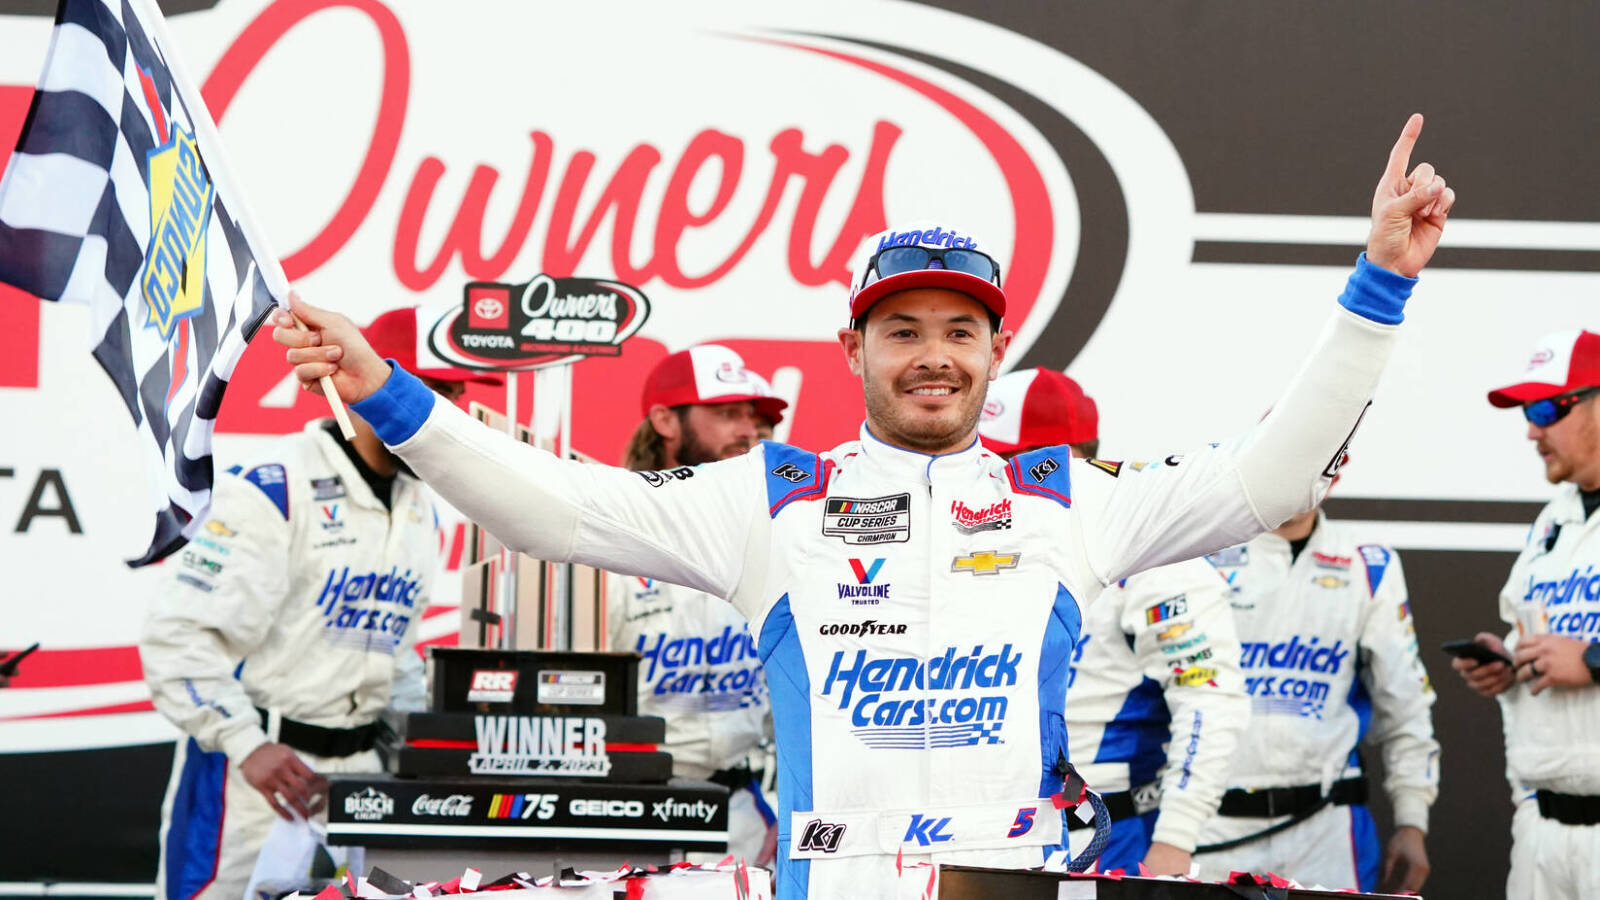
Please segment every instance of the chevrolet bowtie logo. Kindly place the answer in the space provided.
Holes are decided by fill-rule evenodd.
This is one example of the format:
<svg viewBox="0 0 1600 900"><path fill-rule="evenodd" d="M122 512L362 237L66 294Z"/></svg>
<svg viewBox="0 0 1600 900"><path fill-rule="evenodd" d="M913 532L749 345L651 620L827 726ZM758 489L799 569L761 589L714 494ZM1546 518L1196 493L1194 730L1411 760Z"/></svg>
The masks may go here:
<svg viewBox="0 0 1600 900"><path fill-rule="evenodd" d="M999 570L1016 568L1020 560L1020 553L997 553L989 551L982 551L966 556L960 556L953 559L951 572L970 572L976 575L997 574Z"/></svg>

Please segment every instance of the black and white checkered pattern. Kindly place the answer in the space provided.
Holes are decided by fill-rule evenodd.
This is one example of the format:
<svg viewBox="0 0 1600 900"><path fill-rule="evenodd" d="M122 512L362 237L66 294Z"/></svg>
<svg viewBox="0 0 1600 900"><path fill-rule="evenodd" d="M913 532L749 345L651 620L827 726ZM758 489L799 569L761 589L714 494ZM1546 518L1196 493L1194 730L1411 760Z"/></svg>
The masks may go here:
<svg viewBox="0 0 1600 900"><path fill-rule="evenodd" d="M158 520L149 550L129 565L152 563L175 551L204 516L213 483L212 430L224 389L246 345L275 303L236 215L245 215L241 202L216 182L213 166L222 150L199 134L200 157L217 191L205 222L204 304L165 335L153 322L142 284L152 227L150 154L170 141L177 130L194 136L196 116L210 124L199 98L175 82L169 47L157 45L159 11L144 0L62 0L45 67L0 189L0 280L47 300L84 303L91 311L93 354L115 384L136 423L147 462L149 500Z"/></svg>

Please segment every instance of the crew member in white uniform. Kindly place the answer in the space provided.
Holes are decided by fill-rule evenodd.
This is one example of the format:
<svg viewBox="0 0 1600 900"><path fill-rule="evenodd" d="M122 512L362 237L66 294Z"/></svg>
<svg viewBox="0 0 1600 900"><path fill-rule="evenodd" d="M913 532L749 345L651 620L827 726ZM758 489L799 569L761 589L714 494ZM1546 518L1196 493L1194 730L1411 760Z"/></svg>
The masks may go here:
<svg viewBox="0 0 1600 900"><path fill-rule="evenodd" d="M292 301L309 332L292 331L283 313L273 334L310 390L326 375L396 452L457 508L523 553L675 582L730 600L750 621L771 692L779 766L778 884L785 897L893 896L904 866L925 862L1037 866L1062 839L1060 788L1065 754L1065 675L1081 624L1080 604L1129 574L1248 539L1316 503L1327 484L1322 471L1354 428L1379 379L1416 277L1435 249L1454 196L1426 163L1406 175L1422 117L1413 116L1397 143L1375 195L1369 245L1320 338L1268 418L1233 440L1187 452L1177 465L1141 470L1091 466L1060 447L1002 460L977 445L977 425L988 382L999 375L1009 338L996 248L948 222L896 228L868 239L854 267L848 325L838 333L851 372L862 379L867 416L859 438L820 455L770 442L734 459L659 474L571 463L505 437L426 395L426 388L376 355L343 316Z"/></svg>
<svg viewBox="0 0 1600 900"><path fill-rule="evenodd" d="M1137 873L1142 862L1151 874L1188 874L1202 824L1214 814L1223 792L1234 746L1250 715L1239 665L1240 652L1223 576L1203 557L1145 571L1112 585L1087 610L1069 674L1065 713L1070 759L1092 789L1101 793L1112 816L1112 834L1097 863L1098 870ZM1046 446L1069 445L1074 457L1092 459L1099 453L1098 408L1073 378L1049 369L1035 368L1010 373L992 383L979 428L985 445L1005 457ZM1074 854L1089 830L1070 818Z"/></svg>
<svg viewBox="0 0 1600 900"><path fill-rule="evenodd" d="M1205 826L1202 851L1196 855L1205 878L1223 880L1230 871L1273 872L1311 886L1374 891L1380 879L1393 890L1419 891L1430 869L1424 844L1429 810L1437 795L1439 750L1430 719L1435 695L1419 657L1415 627L1399 557L1390 547L1361 541L1350 529L1315 510L1295 516L1274 531L1210 557L1229 580L1253 718L1238 746L1219 813ZM1369 789L1357 747L1364 738L1382 749L1385 787L1396 827L1380 859L1377 829L1367 805Z"/></svg>
<svg viewBox="0 0 1600 900"><path fill-rule="evenodd" d="M155 707L188 736L180 740L163 808L156 896L162 900L240 900L275 817L313 814L326 799L324 773L379 771L378 718L385 708L420 710L425 704L422 664L413 644L438 569L439 543L432 495L379 440L365 422L353 416L357 436L346 443L331 420L315 421L216 478L209 518L195 538L164 563L168 576L152 602L139 647ZM382 314L366 329L367 340L416 374L448 401L460 396L469 380L498 383L500 379L456 369L415 369L416 310L408 308Z"/></svg>
<svg viewBox="0 0 1600 900"><path fill-rule="evenodd" d="M729 788L729 853L753 863L768 865L776 848L776 814L761 788L762 769L750 761L771 733L767 685L747 622L732 605L718 597L656 579L614 575L607 582L611 649L640 653L639 714L663 716L667 724L666 750L672 754L674 776L713 781ZM641 396L643 419L628 448L624 467L636 471L663 471L736 457L749 451L763 422L780 423L786 402L773 396L768 384L746 368L741 357L723 346L702 344L667 356L648 375Z"/></svg>
<svg viewBox="0 0 1600 900"><path fill-rule="evenodd" d="M1520 406L1550 482L1559 486L1557 494L1539 514L1499 596L1500 614L1510 630L1505 639L1483 632L1476 641L1514 658L1515 672L1502 663L1477 664L1460 658L1453 665L1477 692L1499 698L1505 733L1507 768L1517 806L1512 826L1513 846L1506 896L1515 900L1555 900L1600 897L1600 747L1595 738L1600 716L1600 529L1594 516L1600 499L1600 334L1575 330L1546 335L1539 343L1525 373L1517 382L1489 394L1490 403L1498 407Z"/></svg>

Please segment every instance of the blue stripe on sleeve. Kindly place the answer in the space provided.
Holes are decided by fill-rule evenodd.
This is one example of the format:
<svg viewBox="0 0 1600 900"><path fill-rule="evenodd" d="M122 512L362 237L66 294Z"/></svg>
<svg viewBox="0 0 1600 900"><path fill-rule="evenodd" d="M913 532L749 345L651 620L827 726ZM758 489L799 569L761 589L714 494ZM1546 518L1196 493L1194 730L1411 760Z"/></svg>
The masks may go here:
<svg viewBox="0 0 1600 900"><path fill-rule="evenodd" d="M350 408L363 418L386 445L395 446L409 440L421 427L432 411L436 395L415 376L399 366L393 359L388 359L392 372L380 389L362 401L352 404Z"/></svg>
<svg viewBox="0 0 1600 900"><path fill-rule="evenodd" d="M1369 261L1363 252L1358 258L1355 271L1351 275L1339 300L1341 305L1360 316L1382 324L1395 325L1403 321L1404 306L1418 280L1388 270Z"/></svg>

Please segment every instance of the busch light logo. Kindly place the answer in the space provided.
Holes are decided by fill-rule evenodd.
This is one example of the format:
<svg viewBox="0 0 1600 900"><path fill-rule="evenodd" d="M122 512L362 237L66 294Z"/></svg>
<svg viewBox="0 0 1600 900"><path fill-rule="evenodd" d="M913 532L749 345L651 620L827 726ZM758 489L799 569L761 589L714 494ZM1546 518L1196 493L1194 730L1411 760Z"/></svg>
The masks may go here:
<svg viewBox="0 0 1600 900"><path fill-rule="evenodd" d="M444 797L434 798L425 793L416 798L411 808L411 813L415 816L465 817L471 815L473 796L464 794L452 794Z"/></svg>
<svg viewBox="0 0 1600 900"><path fill-rule="evenodd" d="M765 683L754 642L746 626L729 626L709 638L697 635L684 637L661 632L639 634L634 650L642 656L641 665L645 680L655 698L707 710L722 710L746 707L764 702Z"/></svg>
<svg viewBox="0 0 1600 900"><path fill-rule="evenodd" d="M1022 655L1007 644L995 652L986 652L982 644L965 651L952 647L939 656L928 659L909 657L869 657L867 650L835 651L820 695L826 697L837 696L839 710L850 709L853 732L865 745L876 749L939 748L999 743L1008 704L1004 689L1016 686Z"/></svg>
<svg viewBox="0 0 1600 900"><path fill-rule="evenodd" d="M620 356L622 342L637 332L649 316L649 304L643 293L633 286L606 279L555 277L539 274L523 285L476 282L467 285L462 305L447 312L434 323L426 338L434 355L459 366L508 370L527 369L570 362L587 356Z"/></svg>
<svg viewBox="0 0 1600 900"><path fill-rule="evenodd" d="M346 797L344 803L344 814L356 821L379 821L394 813L394 800L385 793L369 786L363 791Z"/></svg>
<svg viewBox="0 0 1600 900"><path fill-rule="evenodd" d="M605 722L600 718L545 716L491 716L476 716L474 721L478 748L469 759L469 770L474 774L517 775L558 775L592 777L604 777L611 769L605 741L606 731Z"/></svg>

